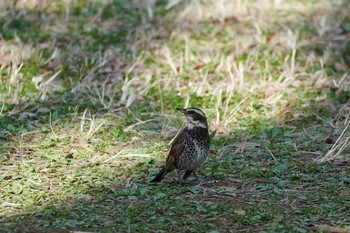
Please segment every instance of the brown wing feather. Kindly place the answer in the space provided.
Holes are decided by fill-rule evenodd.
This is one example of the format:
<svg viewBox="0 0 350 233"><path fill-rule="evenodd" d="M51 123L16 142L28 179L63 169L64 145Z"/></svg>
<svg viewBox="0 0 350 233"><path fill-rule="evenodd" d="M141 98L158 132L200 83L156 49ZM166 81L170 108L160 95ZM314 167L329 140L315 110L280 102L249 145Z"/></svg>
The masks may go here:
<svg viewBox="0 0 350 233"><path fill-rule="evenodd" d="M184 149L185 142L186 138L186 134L182 133L180 133L173 143L166 161L166 167L170 167L175 164L178 158Z"/></svg>
<svg viewBox="0 0 350 233"><path fill-rule="evenodd" d="M185 143L186 139L186 134L182 132L174 141L171 148L166 161L165 167L163 167L163 168L151 182L159 182L163 179L166 174L174 169L175 169L176 162L178 158L181 154L184 148Z"/></svg>

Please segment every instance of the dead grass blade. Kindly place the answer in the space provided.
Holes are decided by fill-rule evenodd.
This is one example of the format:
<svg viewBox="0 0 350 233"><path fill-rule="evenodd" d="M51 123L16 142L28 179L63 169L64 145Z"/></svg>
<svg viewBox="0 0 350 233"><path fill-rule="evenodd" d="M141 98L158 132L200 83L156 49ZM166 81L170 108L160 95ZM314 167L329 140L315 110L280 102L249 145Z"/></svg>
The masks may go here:
<svg viewBox="0 0 350 233"><path fill-rule="evenodd" d="M322 157L318 157L316 160L316 162L320 163L327 162L333 160L339 156L344 150L345 148L349 146L350 134L348 130L350 125L350 122L348 122L346 126L337 140L329 151Z"/></svg>

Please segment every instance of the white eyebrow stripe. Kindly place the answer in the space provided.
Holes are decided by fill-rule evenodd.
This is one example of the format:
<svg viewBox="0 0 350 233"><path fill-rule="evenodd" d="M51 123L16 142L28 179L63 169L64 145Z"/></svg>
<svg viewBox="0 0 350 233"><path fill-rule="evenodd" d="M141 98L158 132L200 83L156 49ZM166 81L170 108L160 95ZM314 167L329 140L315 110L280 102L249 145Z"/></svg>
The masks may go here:
<svg viewBox="0 0 350 233"><path fill-rule="evenodd" d="M195 121L191 118L188 118L188 122L189 122L188 126L191 130L193 127L199 127L206 128L207 130L207 125L203 122Z"/></svg>
<svg viewBox="0 0 350 233"><path fill-rule="evenodd" d="M190 108L186 110L189 111L193 111L204 117L205 117L205 114L201 111L197 109Z"/></svg>
<svg viewBox="0 0 350 233"><path fill-rule="evenodd" d="M200 127L207 129L207 126L202 122L201 122L197 125Z"/></svg>

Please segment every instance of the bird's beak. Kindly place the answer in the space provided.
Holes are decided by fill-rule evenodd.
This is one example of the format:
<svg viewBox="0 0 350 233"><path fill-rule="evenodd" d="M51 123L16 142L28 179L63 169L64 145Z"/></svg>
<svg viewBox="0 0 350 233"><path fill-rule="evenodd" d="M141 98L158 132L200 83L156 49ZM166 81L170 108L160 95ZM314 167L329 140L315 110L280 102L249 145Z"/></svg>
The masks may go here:
<svg viewBox="0 0 350 233"><path fill-rule="evenodd" d="M181 112L186 115L187 115L187 111L185 109L181 108L177 108L175 109Z"/></svg>

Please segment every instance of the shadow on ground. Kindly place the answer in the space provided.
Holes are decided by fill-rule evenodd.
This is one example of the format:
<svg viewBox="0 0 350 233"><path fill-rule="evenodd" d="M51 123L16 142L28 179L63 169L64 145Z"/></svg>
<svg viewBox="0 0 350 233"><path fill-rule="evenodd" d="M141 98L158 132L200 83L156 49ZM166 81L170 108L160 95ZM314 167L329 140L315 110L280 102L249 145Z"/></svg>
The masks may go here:
<svg viewBox="0 0 350 233"><path fill-rule="evenodd" d="M64 155L64 159L50 158L46 167L38 167L38 172L55 173L55 169L67 168L82 176L71 180L68 174L61 184L44 183L45 188L52 187L52 191L41 192L30 204L36 207L23 213L14 211L0 218L0 227L5 232L66 232L70 231L113 232L153 231L157 229L161 232L201 232L216 231L217 227L226 232L239 230L249 232L271 231L283 229L295 232L301 232L316 224L345 225L350 216L346 207L349 202L349 178L348 162L319 165L311 162L309 157L316 157L311 153L326 150L323 135L334 134L331 127L313 129L314 122L321 125L313 110L297 121L291 120L292 130L288 125L267 127L258 134L237 139L238 134L226 134L214 139L209 164L200 173L204 180L201 184L180 187L176 184L149 185L147 181L153 175L154 159L146 157L142 159L129 158L110 166L102 160L96 159L92 153L105 149L101 142L95 143L91 153L83 142L91 139L83 133L84 141L75 135L72 140L55 136L51 126L65 130L78 125L76 132L80 131L81 117L86 109L96 116L115 114L117 118L107 118L107 121L122 121L122 123L108 123L107 127L133 125L143 113L149 113L159 110L157 105L137 99L129 109L121 102L123 79L142 49L134 49L149 41L133 40L135 34L149 30L159 30L160 21L146 20L148 13L140 13L141 8L115 1L100 8L71 8L70 18L65 28L55 31L60 26L51 27L61 15L33 9L19 9L11 11L3 19L2 36L6 39L12 39L16 34L24 43L30 43L39 47L47 45L47 38L54 39L58 49L64 50L68 39L71 52L77 55L72 57L69 50L63 53L58 65L53 61L47 63L47 67L23 67L29 76L45 71L54 74L58 69L62 69L57 85L64 88L55 92L40 90L48 96L44 101L37 96L31 100L18 99L18 103L5 103L6 113L0 120L2 146L1 151L5 157L15 154L18 160L27 160L29 164L32 156L43 156L38 149L31 152L30 145L35 138L49 137L51 143L43 145L43 151L47 152L47 147L52 147L52 154ZM122 147L129 143L135 150L147 143L154 143L149 134L133 132L126 136L111 129L105 129L100 138L111 144L110 136L118 142L112 145ZM331 72L348 72L349 48L347 44L341 51L341 57L335 55L328 61ZM77 67L69 67L72 63L100 67L82 75ZM329 102L324 101L317 116L332 117L332 111L321 112L323 107L335 103L331 93ZM114 96L103 96L100 102L99 92L108 85L118 87L110 91ZM63 196L55 197L55 186L71 188ZM26 177L5 175L2 179L18 181ZM348 97L330 88L334 95L347 101ZM321 41L313 50L322 50L328 46ZM156 145L149 150L167 151L165 147ZM290 28L300 31L299 22L294 22ZM168 43L165 35L154 43ZM133 144L129 142L137 137L145 142ZM158 4L157 9L164 14L164 5ZM19 186L10 192L22 193ZM106 61L98 60L102 53L106 56ZM143 109L135 117L133 109ZM60 145L64 151L57 151L55 145ZM333 37L325 42L332 44ZM78 158L78 163L74 164L75 155ZM43 198L50 203L41 203ZM142 121L148 120L153 116L149 116ZM21 140L30 135L25 142ZM22 151L23 144L28 147ZM24 182L36 182L31 179ZM81 154L88 153L86 158ZM92 160L83 163L87 158ZM96 178L90 180L89 175ZM73 24L74 20L81 21ZM33 88L33 84L27 86Z"/></svg>

